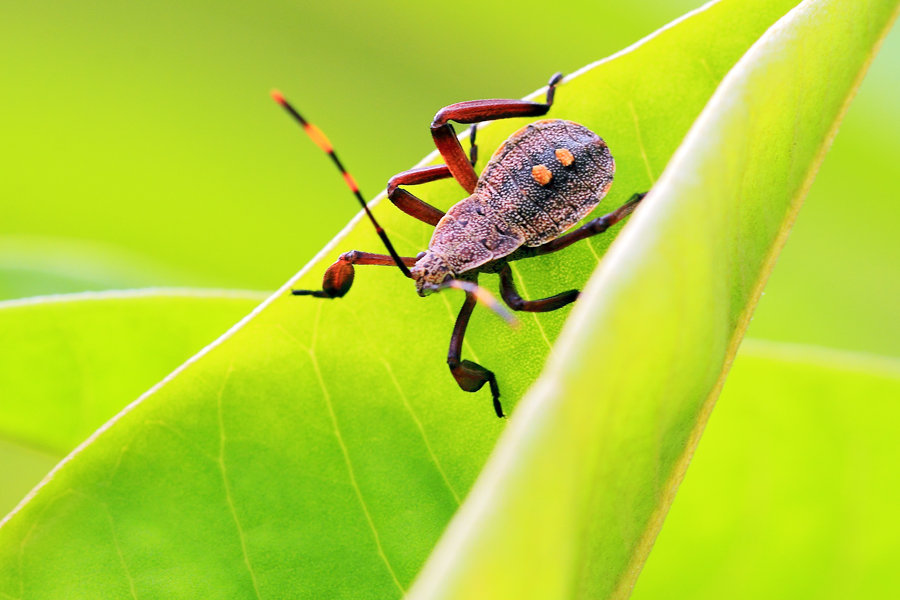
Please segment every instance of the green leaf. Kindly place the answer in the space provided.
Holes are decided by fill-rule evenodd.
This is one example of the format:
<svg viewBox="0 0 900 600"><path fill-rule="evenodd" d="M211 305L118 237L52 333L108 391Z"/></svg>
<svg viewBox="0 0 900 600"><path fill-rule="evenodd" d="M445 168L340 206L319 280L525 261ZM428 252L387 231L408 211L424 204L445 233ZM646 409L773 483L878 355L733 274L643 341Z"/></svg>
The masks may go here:
<svg viewBox="0 0 900 600"><path fill-rule="evenodd" d="M820 0L803 2L771 28L727 76L648 197L594 275L567 324L548 367L513 419L473 490L424 569L410 598L514 597L519 598L626 598L645 560L704 427L759 294L813 176L877 46L897 13L897 1Z"/></svg>
<svg viewBox="0 0 900 600"><path fill-rule="evenodd" d="M266 296L256 292L178 289L147 289L51 296L0 302L0 436L26 443L63 456L140 394L164 377L253 309Z"/></svg>
<svg viewBox="0 0 900 600"><path fill-rule="evenodd" d="M351 293L339 302L285 297L286 286L240 326L108 424L63 463L32 498L0 526L0 591L17 597L139 595L224 597L301 595L307 597L395 597L408 586L474 480L504 423L492 417L487 391L471 395L459 391L442 364L458 298L442 294L421 302L395 269L361 268ZM596 65L561 86L551 116L580 121L600 133L610 145L618 165L617 182L600 213L653 184L725 73L793 1L715 3L613 59ZM485 310L474 316L463 355L496 370L513 425L522 420L514 404L536 378L569 309L553 314L529 317L521 331L510 331ZM599 238L517 267L522 293L533 299L583 285L610 240ZM343 250L381 248L369 225L357 222L292 282L298 287L317 287L324 267ZM384 204L374 210L405 255L425 247L431 231ZM483 157L523 121L504 121L478 130ZM443 181L422 192L426 200L445 209L463 196L455 184ZM599 354L612 365L629 366L632 354ZM647 382L661 385L672 378L668 370L645 373ZM672 226L643 218L654 226L650 240L672 233ZM681 274L688 278L705 275L692 265ZM631 273L618 271L619 280L631 280ZM651 207L665 199L654 192Z"/></svg>
<svg viewBox="0 0 900 600"><path fill-rule="evenodd" d="M32 448L24 444L0 438L0 470L3 474L3 484L0 488L0 513L5 514L14 508L22 499L30 489L34 488L45 474L49 472L61 457L42 450Z"/></svg>
<svg viewBox="0 0 900 600"><path fill-rule="evenodd" d="M14 235L0 235L0 299L23 298L53 294L75 293L87 290L111 290L145 288L151 287L157 280L174 281L180 284L197 283L188 274L112 244L62 238ZM71 220L72 216L60 211L61 218Z"/></svg>
<svg viewBox="0 0 900 600"><path fill-rule="evenodd" d="M900 492L896 475L900 446L896 442L896 424L900 418L900 364L898 360L795 345L748 340L743 343L710 424L634 592L634 600L675 598L732 599L772 597L803 599L892 597L900 587L900 576L897 572Z"/></svg>
<svg viewBox="0 0 900 600"><path fill-rule="evenodd" d="M0 498L0 515L9 512L63 456L136 397L249 312L262 299L259 293L204 290L161 289L65 295L0 302L0 472L5 473Z"/></svg>

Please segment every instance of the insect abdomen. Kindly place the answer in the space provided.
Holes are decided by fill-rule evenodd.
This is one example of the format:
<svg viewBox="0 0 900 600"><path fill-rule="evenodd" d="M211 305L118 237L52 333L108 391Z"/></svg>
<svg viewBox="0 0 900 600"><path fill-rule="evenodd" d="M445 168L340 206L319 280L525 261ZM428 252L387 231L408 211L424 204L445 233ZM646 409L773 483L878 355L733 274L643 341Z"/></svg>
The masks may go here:
<svg viewBox="0 0 900 600"><path fill-rule="evenodd" d="M555 238L574 225L597 205L612 184L615 163L604 141L585 126L566 120L543 120L530 124L513 134L496 152L480 177L473 197L481 197L488 212L505 222L512 233L521 238L524 245L535 246Z"/></svg>

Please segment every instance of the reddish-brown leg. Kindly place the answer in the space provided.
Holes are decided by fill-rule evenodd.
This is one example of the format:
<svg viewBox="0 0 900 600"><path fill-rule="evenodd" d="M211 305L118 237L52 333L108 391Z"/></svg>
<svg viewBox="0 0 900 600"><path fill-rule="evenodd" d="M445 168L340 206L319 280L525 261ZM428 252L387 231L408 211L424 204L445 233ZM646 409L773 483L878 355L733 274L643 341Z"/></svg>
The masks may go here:
<svg viewBox="0 0 900 600"><path fill-rule="evenodd" d="M516 311L539 312L549 312L560 308L575 301L581 293L577 290L570 290L547 298L530 301L524 300L518 293L515 287L512 272L510 267L507 263L500 272L500 288L501 296L508 306Z"/></svg>
<svg viewBox="0 0 900 600"><path fill-rule="evenodd" d="M405 213L415 218L435 226L445 213L398 186L405 185L418 185L446 178L453 176L448 167L444 164L411 169L397 174L390 179L387 186L387 194L392 203ZM473 168L477 161L476 129L477 125L473 124L470 129L470 142L469 161Z"/></svg>
<svg viewBox="0 0 900 600"><path fill-rule="evenodd" d="M352 285L355 273L353 265L371 265L396 266L395 260L391 256L354 250L342 254L337 261L326 270L323 279L323 286L321 290L292 290L292 295L307 295L315 297L332 299L343 297L349 290ZM412 257L399 257L407 267L412 267L417 260Z"/></svg>
<svg viewBox="0 0 900 600"><path fill-rule="evenodd" d="M437 113L431 125L431 131L435 144L453 176L470 195L474 191L477 180L471 157L467 157L452 126L448 121L452 120L461 123L469 124L505 118L542 116L547 113L552 104L556 86L563 76L559 72L550 79L545 104L521 100L494 99L459 102L443 108Z"/></svg>
<svg viewBox="0 0 900 600"><path fill-rule="evenodd" d="M435 226L443 216L443 212L415 196L409 192L399 187L401 185L418 185L451 177L451 173L446 165L431 166L416 168L399 173L390 179L387 186L387 194L392 203L405 213L415 218Z"/></svg>
<svg viewBox="0 0 900 600"><path fill-rule="evenodd" d="M475 295L467 292L465 301L457 318L451 338L448 355L447 362L451 372L461 389L470 392L477 392L488 382L491 391L495 413L501 418L505 416L499 399L500 395L499 388L494 373L474 362L467 360L461 360L462 343L469 320L477 301Z"/></svg>
<svg viewBox="0 0 900 600"><path fill-rule="evenodd" d="M615 211L601 217L595 218L576 230L534 248L532 255L540 255L554 252L562 249L576 242L604 232L630 214L645 196L646 192L633 194L631 199Z"/></svg>

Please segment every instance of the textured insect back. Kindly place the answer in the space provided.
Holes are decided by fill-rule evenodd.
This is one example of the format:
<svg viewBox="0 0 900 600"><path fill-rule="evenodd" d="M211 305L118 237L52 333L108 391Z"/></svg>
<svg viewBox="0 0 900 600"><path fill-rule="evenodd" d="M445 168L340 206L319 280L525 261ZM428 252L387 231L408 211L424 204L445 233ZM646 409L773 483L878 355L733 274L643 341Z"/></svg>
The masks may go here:
<svg viewBox="0 0 900 600"><path fill-rule="evenodd" d="M612 184L615 164L608 148L601 138L582 125L566 120L542 120L531 124L513 134L497 151L483 173L475 194L484 197L486 205L494 211L502 212L514 233L521 233L526 246L537 246L556 237L571 227L595 208Z"/></svg>
<svg viewBox="0 0 900 600"><path fill-rule="evenodd" d="M429 245L430 250L443 256L455 273L462 273L509 254L523 244L524 236L511 230L500 215L491 213L484 204L481 197L474 195L453 206L441 220L436 228Z"/></svg>

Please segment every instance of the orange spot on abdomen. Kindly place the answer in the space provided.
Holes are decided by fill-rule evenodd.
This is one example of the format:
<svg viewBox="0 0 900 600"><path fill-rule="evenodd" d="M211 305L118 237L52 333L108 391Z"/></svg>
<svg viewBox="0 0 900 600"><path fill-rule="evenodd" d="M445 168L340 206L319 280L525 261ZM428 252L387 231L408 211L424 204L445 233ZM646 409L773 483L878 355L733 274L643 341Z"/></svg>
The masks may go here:
<svg viewBox="0 0 900 600"><path fill-rule="evenodd" d="M568 149L564 148L559 148L555 150L555 156L563 166L567 166L571 165L574 160L574 156L572 154Z"/></svg>
<svg viewBox="0 0 900 600"><path fill-rule="evenodd" d="M551 171L543 164L539 164L532 167L532 176L539 184L543 186L549 183L553 176Z"/></svg>

